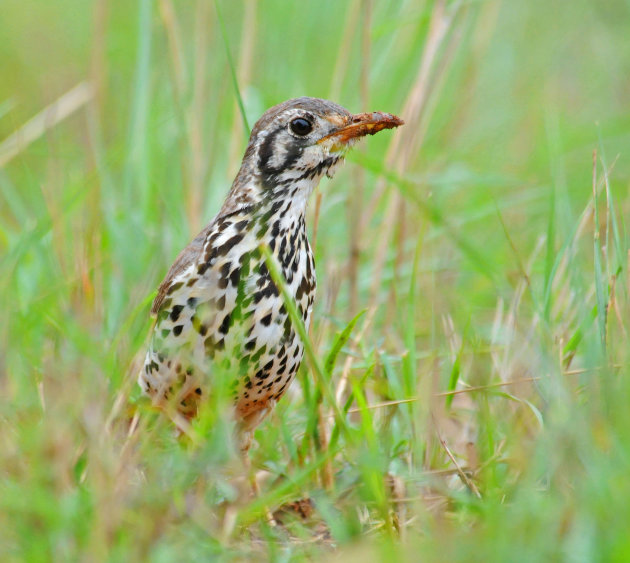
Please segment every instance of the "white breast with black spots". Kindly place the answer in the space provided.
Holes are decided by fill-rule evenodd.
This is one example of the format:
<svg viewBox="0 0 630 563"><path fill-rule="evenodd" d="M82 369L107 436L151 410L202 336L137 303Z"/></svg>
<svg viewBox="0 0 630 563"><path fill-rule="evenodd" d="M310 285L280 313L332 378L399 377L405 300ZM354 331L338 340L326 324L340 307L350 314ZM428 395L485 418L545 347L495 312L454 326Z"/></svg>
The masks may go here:
<svg viewBox="0 0 630 563"><path fill-rule="evenodd" d="M243 416L265 407L268 400L280 398L299 367L303 354L303 345L290 322L283 300L271 278L258 247L262 240L268 243L285 276L290 294L294 296L307 328L309 324L315 289L315 270L302 216L291 216L281 211L264 224L251 224L236 217L219 221L208 235L203 254L198 261L175 277L159 312L152 341L139 379L143 389L158 401L173 400L184 413L196 408L196 401L212 384L212 370L230 375L237 412Z"/></svg>

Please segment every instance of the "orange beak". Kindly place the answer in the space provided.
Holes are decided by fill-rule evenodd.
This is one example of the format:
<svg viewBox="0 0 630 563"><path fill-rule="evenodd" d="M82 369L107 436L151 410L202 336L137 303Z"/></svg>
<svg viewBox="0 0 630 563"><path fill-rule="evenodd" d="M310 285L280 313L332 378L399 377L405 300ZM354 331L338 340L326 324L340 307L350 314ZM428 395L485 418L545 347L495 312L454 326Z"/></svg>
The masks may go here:
<svg viewBox="0 0 630 563"><path fill-rule="evenodd" d="M403 120L392 114L380 112L372 112L353 115L347 123L319 140L318 144L323 142L329 139L333 140L335 145L343 146L353 139L368 135L372 135L384 129L390 129L398 127L404 124Z"/></svg>

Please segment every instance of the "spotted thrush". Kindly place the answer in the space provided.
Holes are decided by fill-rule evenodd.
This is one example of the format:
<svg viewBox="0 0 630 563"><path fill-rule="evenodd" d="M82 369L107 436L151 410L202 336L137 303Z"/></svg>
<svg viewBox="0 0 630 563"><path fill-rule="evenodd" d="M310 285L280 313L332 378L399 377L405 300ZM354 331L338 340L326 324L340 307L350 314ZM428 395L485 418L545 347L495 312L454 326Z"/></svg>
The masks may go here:
<svg viewBox="0 0 630 563"><path fill-rule="evenodd" d="M267 245L286 281L287 289L308 328L316 289L315 265L305 226L305 211L308 198L323 175L332 176L350 147L361 137L403 124L402 120L391 114L376 112L353 115L337 104L321 99L303 97L284 102L266 111L253 128L240 169L218 214L179 255L159 287L151 312L157 318L143 368L138 379L140 385L159 407L169 405L186 418L194 417L200 401L212 390L213 371L230 377L236 418L243 432L249 435L270 411L289 386L301 363L305 347L293 326L281 295L269 272L261 247Z"/></svg>

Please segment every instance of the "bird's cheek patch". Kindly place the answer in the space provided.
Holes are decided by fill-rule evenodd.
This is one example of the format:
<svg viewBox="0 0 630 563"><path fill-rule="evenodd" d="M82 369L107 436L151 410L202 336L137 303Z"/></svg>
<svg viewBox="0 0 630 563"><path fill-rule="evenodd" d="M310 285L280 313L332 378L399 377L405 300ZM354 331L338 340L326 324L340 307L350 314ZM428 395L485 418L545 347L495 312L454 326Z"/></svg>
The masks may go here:
<svg viewBox="0 0 630 563"><path fill-rule="evenodd" d="M268 167L277 170L281 169L285 162L287 158L288 149L286 143L279 142L275 144L273 152L271 157L268 162Z"/></svg>
<svg viewBox="0 0 630 563"><path fill-rule="evenodd" d="M328 148L317 145L312 145L314 146L310 146L304 151L300 160L300 169L305 170L314 168L323 160L327 157L328 153Z"/></svg>

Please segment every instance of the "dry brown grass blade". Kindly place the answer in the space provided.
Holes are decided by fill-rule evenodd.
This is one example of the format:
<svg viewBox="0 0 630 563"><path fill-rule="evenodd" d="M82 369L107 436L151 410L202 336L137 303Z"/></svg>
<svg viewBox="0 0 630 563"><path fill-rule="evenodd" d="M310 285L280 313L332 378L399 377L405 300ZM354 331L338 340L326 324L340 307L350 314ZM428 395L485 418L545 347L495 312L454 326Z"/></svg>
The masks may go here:
<svg viewBox="0 0 630 563"><path fill-rule="evenodd" d="M354 361L354 356L348 355L345 361L341 376L338 383L335 395L337 403L341 403L343 401L343 397L347 387L348 378ZM371 324L376 312L376 308L370 308L367 313L361 328L353 339L353 345L356 347L363 337L368 328Z"/></svg>
<svg viewBox="0 0 630 563"><path fill-rule="evenodd" d="M159 9L167 37L173 75L173 80L177 94L180 100L184 97L187 79L187 72L179 27L175 11L172 0L159 0Z"/></svg>
<svg viewBox="0 0 630 563"><path fill-rule="evenodd" d="M212 29L210 17L210 2L200 0L197 5L195 25L194 60L194 80L191 104L188 113L188 127L190 138L190 186L187 209L191 236L200 231L202 218L203 185L207 163L204 144L203 119L206 109L207 91L206 76L206 64L208 52L209 35L208 30Z"/></svg>
<svg viewBox="0 0 630 563"><path fill-rule="evenodd" d="M94 99L93 105L95 108L99 117L99 123L102 116L102 110L106 92L107 78L107 38L108 16L109 8L107 0L98 0L94 3L92 23L93 32L92 49L90 60L90 81L93 87Z"/></svg>
<svg viewBox="0 0 630 563"><path fill-rule="evenodd" d="M550 376L533 376L484 385L467 387L463 389L433 393L431 397L443 397L483 391L498 388L526 383L530 383L546 379ZM385 401L364 407L370 410L384 408L402 404L411 403L426 399L426 397L415 396L404 399ZM609 368L618 369L624 368L624 364L614 364L610 366L602 366L591 368L583 368L565 371L563 376L573 376ZM357 408L352 408L348 410L347 414L359 413L363 409Z"/></svg>
<svg viewBox="0 0 630 563"><path fill-rule="evenodd" d="M159 11L166 34L170 63L169 68L173 85L174 106L178 116L178 120L182 130L178 137L179 153L179 162L182 178L182 184L186 190L191 183L189 176L188 155L188 147L186 141L189 135L184 109L184 101L186 94L188 73L186 67L186 63L183 51L177 16L171 0L159 0Z"/></svg>
<svg viewBox="0 0 630 563"><path fill-rule="evenodd" d="M441 444L448 456L451 461L454 465L457 471L458 475L462 481L467 487L476 497L480 499L481 495L477 487L473 481L467 476L465 472L459 464L448 446L443 438L439 435L439 440Z"/></svg>
<svg viewBox="0 0 630 563"><path fill-rule="evenodd" d="M0 167L4 166L32 143L41 137L49 130L87 104L93 97L93 88L89 82L80 82L33 117L8 137L0 143Z"/></svg>
<svg viewBox="0 0 630 563"><path fill-rule="evenodd" d="M417 154L422 142L422 136L418 135L418 126L430 92L430 78L436 64L438 54L453 24L457 10L455 6L447 10L445 1L437 1L433 8L427 37L414 82L404 105L401 115L408 125L400 130L400 134L394 136L385 159L386 167L395 169L399 175L403 175L412 156ZM399 192L394 192L391 196L386 208L383 226L377 234L379 242L374 263L374 272L370 293L370 302L374 302L381 284L388 249L394 226L398 224L398 216L401 205ZM363 214L362 223L362 230L372 221L378 205L389 184L382 179L377 185L376 189ZM446 65L435 72L446 73Z"/></svg>
<svg viewBox="0 0 630 563"><path fill-rule="evenodd" d="M245 2L244 8L239 55L237 67L237 78L242 91L246 91L251 81L256 44L257 30L257 2ZM227 173L230 180L236 173L242 157L243 145L246 141L242 125L242 119L237 99L233 104L233 118L230 135L230 143L228 153L228 162Z"/></svg>
<svg viewBox="0 0 630 563"><path fill-rule="evenodd" d="M361 0L354 0L347 10L342 42L338 51L335 67L332 74L332 82L330 88L330 99L335 100L340 99L344 79L347 75L351 51L351 45L352 41L355 36L357 23L360 21L359 12L361 4Z"/></svg>
<svg viewBox="0 0 630 563"><path fill-rule="evenodd" d="M361 217L363 212L365 187L365 170L361 167L356 167L353 172L354 178L353 186L348 194L347 203L347 212L349 227L349 248L348 269L349 291L349 313L352 318L358 311L359 303L358 276L359 262L361 251L361 242L363 238ZM372 0L362 0L361 47L360 85L361 111L370 112L369 91L370 48L371 40L372 8ZM362 145L358 150L364 151L366 146Z"/></svg>

